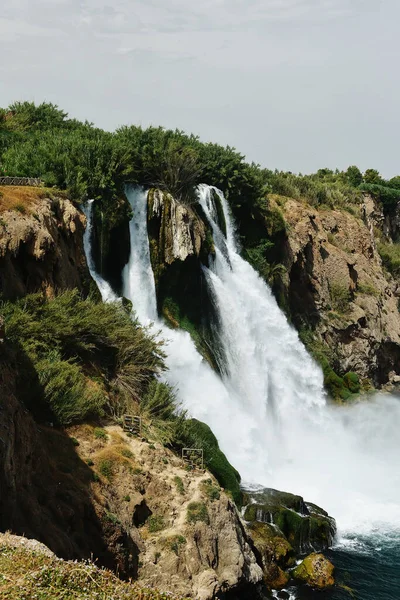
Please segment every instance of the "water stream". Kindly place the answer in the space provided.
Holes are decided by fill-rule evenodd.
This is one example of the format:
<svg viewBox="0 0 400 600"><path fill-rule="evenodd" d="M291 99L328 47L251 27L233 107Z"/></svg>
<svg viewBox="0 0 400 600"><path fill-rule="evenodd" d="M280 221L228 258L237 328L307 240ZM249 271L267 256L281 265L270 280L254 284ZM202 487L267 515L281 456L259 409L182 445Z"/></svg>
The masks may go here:
<svg viewBox="0 0 400 600"><path fill-rule="evenodd" d="M269 288L246 261L241 258L235 239L234 223L225 199L219 190L203 185L199 189L199 201L213 230L215 257L204 271L219 322L220 345L222 349L221 377L217 375L198 353L188 333L168 328L157 316L154 279L151 267L146 223L147 193L139 188L130 188L127 193L134 215L130 224L131 257L123 272L123 294L130 299L141 322L152 323L167 341L167 379L177 390L179 400L191 415L205 422L212 428L229 460L239 470L247 486L262 485L296 493L321 506L336 518L338 527L337 552L358 557L391 548L391 556L400 550L400 399L383 394L350 406L330 406L326 400L321 371L309 355L277 304ZM109 287L94 271L90 250L91 210L87 207L88 229L85 245L91 272L105 300L112 299ZM215 195L219 197L227 225L227 236L223 234L218 224ZM375 590L374 595L355 596L363 600L393 600L397 598ZM339 593L328 598L346 598Z"/></svg>

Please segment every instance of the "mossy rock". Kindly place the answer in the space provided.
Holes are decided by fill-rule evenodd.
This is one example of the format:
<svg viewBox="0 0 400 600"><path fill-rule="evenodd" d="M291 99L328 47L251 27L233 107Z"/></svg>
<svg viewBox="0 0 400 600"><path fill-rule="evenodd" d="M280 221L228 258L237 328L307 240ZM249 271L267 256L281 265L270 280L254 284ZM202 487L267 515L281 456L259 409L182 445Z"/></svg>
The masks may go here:
<svg viewBox="0 0 400 600"><path fill-rule="evenodd" d="M334 585L334 565L321 554L313 553L308 556L293 570L292 574L294 579L311 587L317 589L325 589Z"/></svg>
<svg viewBox="0 0 400 600"><path fill-rule="evenodd" d="M250 494L252 502L246 508L244 516L245 520L252 523L256 522L274 524L297 552L304 553L311 550L320 550L328 548L332 544L336 529L335 521L322 509L313 504L304 502L302 497L270 489L266 489L261 492Z"/></svg>
<svg viewBox="0 0 400 600"><path fill-rule="evenodd" d="M251 523L248 529L249 534L261 558L264 570L269 568L272 563L284 569L291 567L295 564L295 554L291 545L278 528L273 524L255 522Z"/></svg>
<svg viewBox="0 0 400 600"><path fill-rule="evenodd" d="M225 455L220 449L217 439L209 427L204 423L195 419L189 419L184 423L183 430L182 441L185 446L192 447L202 448L204 453L204 462L206 467L216 478L221 487L231 493L233 499L238 506L242 506L242 500L243 496L240 487L240 475L236 469L230 464Z"/></svg>

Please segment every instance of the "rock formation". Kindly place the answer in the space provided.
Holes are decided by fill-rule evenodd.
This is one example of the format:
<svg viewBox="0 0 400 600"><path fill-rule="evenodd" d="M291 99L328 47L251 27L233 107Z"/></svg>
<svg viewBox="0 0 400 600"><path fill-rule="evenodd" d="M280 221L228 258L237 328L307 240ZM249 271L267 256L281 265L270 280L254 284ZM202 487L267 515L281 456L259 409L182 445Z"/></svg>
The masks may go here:
<svg viewBox="0 0 400 600"><path fill-rule="evenodd" d="M90 280L83 249L82 237L85 226L85 216L77 210L69 200L55 196L51 198L41 198L39 189L36 200L29 204L28 209L21 206L21 210L7 210L1 213L0 226L0 293L6 298L15 298L32 292L43 291L51 297L58 290L75 288L82 289L89 286Z"/></svg>
<svg viewBox="0 0 400 600"><path fill-rule="evenodd" d="M362 378L369 378L376 387L389 383L398 383L400 374L400 315L398 307L399 295L397 285L384 271L374 237L374 225L381 221L379 210L368 196L358 214L356 206L352 212L342 210L316 209L302 202L278 197L278 201L287 226L286 241L281 253L287 273L283 279L288 310L297 328L308 327L314 329L316 336L332 355L331 361L337 371L343 374L352 370Z"/></svg>

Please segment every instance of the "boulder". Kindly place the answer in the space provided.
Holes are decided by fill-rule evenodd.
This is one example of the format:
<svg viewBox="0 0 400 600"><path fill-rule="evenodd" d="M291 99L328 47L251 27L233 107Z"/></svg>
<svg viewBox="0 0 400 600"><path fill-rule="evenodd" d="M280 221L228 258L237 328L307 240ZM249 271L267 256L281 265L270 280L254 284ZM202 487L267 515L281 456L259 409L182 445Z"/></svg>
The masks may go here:
<svg viewBox="0 0 400 600"><path fill-rule="evenodd" d="M323 554L313 553L308 556L296 567L292 573L295 580L317 589L324 589L334 585L334 566Z"/></svg>

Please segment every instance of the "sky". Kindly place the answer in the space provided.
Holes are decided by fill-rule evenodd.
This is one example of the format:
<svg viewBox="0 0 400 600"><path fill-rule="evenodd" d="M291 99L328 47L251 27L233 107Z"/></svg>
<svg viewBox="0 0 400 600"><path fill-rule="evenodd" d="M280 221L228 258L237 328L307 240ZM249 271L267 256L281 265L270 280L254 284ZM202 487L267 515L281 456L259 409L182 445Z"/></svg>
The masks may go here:
<svg viewBox="0 0 400 600"><path fill-rule="evenodd" d="M395 0L0 0L0 106L5 107L16 100L45 101L56 103L73 117L94 122L97 126L111 130L123 124L160 125L197 134L201 139L235 147L249 159L267 167L306 173L325 167L341 169L356 163L361 169L376 168L387 178L400 173L400 79L398 75L400 62L400 1Z"/></svg>

